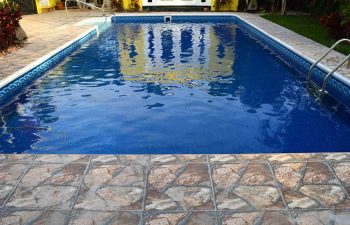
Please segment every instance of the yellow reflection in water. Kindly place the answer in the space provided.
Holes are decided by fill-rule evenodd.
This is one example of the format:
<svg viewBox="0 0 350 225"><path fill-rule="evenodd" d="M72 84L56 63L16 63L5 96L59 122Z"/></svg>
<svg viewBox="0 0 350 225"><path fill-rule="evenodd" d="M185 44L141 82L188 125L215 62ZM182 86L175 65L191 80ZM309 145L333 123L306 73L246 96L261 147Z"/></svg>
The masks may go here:
<svg viewBox="0 0 350 225"><path fill-rule="evenodd" d="M233 66L235 58L235 38L236 30L235 26L228 25L221 27L229 37L221 37L216 34L214 26L210 24L152 24L150 25L120 25L118 28L118 43L120 67L125 80L134 81L142 81L164 83L187 83L192 80L199 80L214 81L220 77L233 76Z"/></svg>

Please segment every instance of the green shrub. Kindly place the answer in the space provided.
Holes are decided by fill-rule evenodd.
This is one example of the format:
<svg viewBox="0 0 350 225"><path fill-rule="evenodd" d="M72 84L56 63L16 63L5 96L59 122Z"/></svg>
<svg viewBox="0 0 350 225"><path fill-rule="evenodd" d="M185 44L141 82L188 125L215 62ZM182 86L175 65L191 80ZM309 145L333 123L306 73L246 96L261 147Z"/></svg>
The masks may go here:
<svg viewBox="0 0 350 225"><path fill-rule="evenodd" d="M7 49L10 45L14 44L16 36L16 30L19 26L19 22L21 18L20 8L19 5L12 0L5 0L4 2L0 2L0 50L3 50Z"/></svg>
<svg viewBox="0 0 350 225"><path fill-rule="evenodd" d="M112 0L111 2L112 4L112 6L117 12L121 12L125 10L124 9L123 0Z"/></svg>

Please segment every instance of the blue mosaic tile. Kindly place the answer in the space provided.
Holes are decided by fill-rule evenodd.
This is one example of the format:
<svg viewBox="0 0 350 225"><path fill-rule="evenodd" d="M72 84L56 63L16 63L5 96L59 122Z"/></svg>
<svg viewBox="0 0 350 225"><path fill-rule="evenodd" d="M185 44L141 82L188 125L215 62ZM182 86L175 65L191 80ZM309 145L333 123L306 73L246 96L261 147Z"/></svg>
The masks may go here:
<svg viewBox="0 0 350 225"><path fill-rule="evenodd" d="M12 97L19 93L20 90L27 86L31 83L36 79L60 63L64 59L72 53L78 49L85 43L92 38L97 35L96 29L89 33L66 48L56 54L52 57L48 59L41 64L35 67L7 85L0 89L0 104L3 104L10 100Z"/></svg>
<svg viewBox="0 0 350 225"><path fill-rule="evenodd" d="M113 16L111 19L112 23L163 23L164 21L164 16Z"/></svg>
<svg viewBox="0 0 350 225"><path fill-rule="evenodd" d="M181 16L171 15L171 22L174 23L189 23L187 22L196 23L226 23L230 22L230 23L234 22L236 17L230 16L215 16L205 15L207 16L202 15L198 16L185 15ZM168 15L163 15L165 16L113 16L111 20L113 24L114 23L164 23L164 18Z"/></svg>
<svg viewBox="0 0 350 225"><path fill-rule="evenodd" d="M172 22L175 23L184 23L188 22L195 23L233 23L235 18L236 17L230 16L206 16L202 15L204 16L172 16Z"/></svg>

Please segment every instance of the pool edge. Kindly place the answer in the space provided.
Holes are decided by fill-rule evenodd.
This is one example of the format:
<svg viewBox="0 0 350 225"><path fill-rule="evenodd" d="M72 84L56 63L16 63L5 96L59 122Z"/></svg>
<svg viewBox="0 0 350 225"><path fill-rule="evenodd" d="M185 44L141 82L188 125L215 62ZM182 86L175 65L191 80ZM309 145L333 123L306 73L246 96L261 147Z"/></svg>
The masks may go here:
<svg viewBox="0 0 350 225"><path fill-rule="evenodd" d="M84 44L93 38L98 37L99 33L99 29L97 25L95 25L82 33L75 38L69 41L57 48L41 57L23 68L1 80L0 81L0 104L3 104L15 96L14 95L20 90L45 73L56 66L61 62L68 56L80 48Z"/></svg>

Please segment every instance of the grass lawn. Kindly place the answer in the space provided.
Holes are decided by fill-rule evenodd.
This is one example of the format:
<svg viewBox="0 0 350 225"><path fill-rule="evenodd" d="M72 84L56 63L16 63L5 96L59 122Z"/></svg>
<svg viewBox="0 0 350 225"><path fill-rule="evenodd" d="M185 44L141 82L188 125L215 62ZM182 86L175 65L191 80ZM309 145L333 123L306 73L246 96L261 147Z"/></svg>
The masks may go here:
<svg viewBox="0 0 350 225"><path fill-rule="evenodd" d="M304 36L317 42L329 47L333 45L336 41L328 36L326 29L322 26L318 20L310 16L285 16L269 14L265 14L267 15L262 15L262 17L273 22ZM336 50L346 55L350 54L350 45L346 44L342 44L337 47Z"/></svg>

